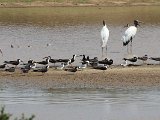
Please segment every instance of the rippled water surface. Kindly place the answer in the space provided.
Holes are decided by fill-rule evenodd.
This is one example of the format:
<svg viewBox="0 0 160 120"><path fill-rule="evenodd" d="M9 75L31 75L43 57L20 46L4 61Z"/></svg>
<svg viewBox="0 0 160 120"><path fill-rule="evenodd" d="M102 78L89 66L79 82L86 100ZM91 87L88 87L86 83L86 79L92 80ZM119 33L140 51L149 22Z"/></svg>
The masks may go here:
<svg viewBox="0 0 160 120"><path fill-rule="evenodd" d="M92 57L96 56L101 57L100 39L100 31L102 27L102 20L105 20L110 31L110 36L108 46L108 56L114 60L114 64L120 64L126 52L126 48L123 48L121 38L126 28L122 27L128 23L131 24L135 18L144 22L139 28L136 36L133 41L133 53L139 56L146 54L150 56L160 56L159 52L160 40L160 6L151 6L149 7L91 7L75 7L39 8L0 8L0 47L3 52L3 55L0 60L1 64L5 60L15 59L20 58L26 62L29 58L36 60L40 60L45 56L49 55L55 58L65 57L70 58L74 54L85 54ZM87 88L83 89L73 89L69 88L63 89L34 87L32 84L22 81L1 80L0 89L0 104L6 106L6 110L12 113L16 116L24 113L28 115L35 114L36 116L36 120L109 120L159 120L160 116L160 91L156 89L116 89L112 88L100 89L91 89ZM11 49L11 43L15 47Z"/></svg>

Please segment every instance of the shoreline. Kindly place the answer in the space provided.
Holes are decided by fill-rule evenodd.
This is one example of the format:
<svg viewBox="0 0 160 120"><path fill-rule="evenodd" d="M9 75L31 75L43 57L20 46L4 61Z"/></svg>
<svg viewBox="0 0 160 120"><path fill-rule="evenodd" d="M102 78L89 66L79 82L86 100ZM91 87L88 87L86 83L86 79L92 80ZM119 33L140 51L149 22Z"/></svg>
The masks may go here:
<svg viewBox="0 0 160 120"><path fill-rule="evenodd" d="M4 71L0 71L0 77L1 75L0 82L4 80L8 80L12 81L17 80L23 82L30 82L30 84L38 85L37 87L48 89L51 88L144 88L153 87L157 88L160 87L160 65L143 65L141 66L124 67L120 66L112 66L106 70L105 71L101 70L97 70L88 68L82 71L77 71L76 73L72 73L67 71L55 70L50 68L48 72L43 75L42 73L36 73L32 72L26 73L21 73L20 69L15 71L17 72L12 73Z"/></svg>
<svg viewBox="0 0 160 120"><path fill-rule="evenodd" d="M99 2L95 3L65 3L49 2L36 1L34 2L0 2L0 8L21 8L36 7L120 7L127 6L125 7L129 6L127 7L132 6L159 6L160 4L160 2L134 2L136 3L130 2L131 3L121 1L119 2L114 2L116 1L111 2L107 2L102 4L103 3L97 3Z"/></svg>

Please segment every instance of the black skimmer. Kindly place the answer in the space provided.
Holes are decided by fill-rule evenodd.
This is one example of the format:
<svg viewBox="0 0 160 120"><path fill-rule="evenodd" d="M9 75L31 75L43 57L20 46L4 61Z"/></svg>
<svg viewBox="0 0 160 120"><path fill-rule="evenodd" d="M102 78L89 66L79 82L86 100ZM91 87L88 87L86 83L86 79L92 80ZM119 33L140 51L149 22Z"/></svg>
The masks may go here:
<svg viewBox="0 0 160 120"><path fill-rule="evenodd" d="M34 61L31 59L29 59L28 62L28 64L33 64Z"/></svg>
<svg viewBox="0 0 160 120"><path fill-rule="evenodd" d="M137 62L137 59L139 59L135 56L131 58L123 58L124 61L125 59L125 64L120 64L123 66L128 66L128 62L126 61L133 62L131 63Z"/></svg>
<svg viewBox="0 0 160 120"><path fill-rule="evenodd" d="M159 61L159 65L160 63L160 57L150 57L149 59L156 61Z"/></svg>
<svg viewBox="0 0 160 120"><path fill-rule="evenodd" d="M28 68L21 68L21 71L24 73L28 73L31 68L32 67Z"/></svg>
<svg viewBox="0 0 160 120"><path fill-rule="evenodd" d="M89 56L87 56L87 60L88 60L90 65L93 66L97 66L98 62L98 58L96 57L95 57L92 59L89 58Z"/></svg>
<svg viewBox="0 0 160 120"><path fill-rule="evenodd" d="M10 72L15 72L15 67L12 67L5 69L5 71Z"/></svg>
<svg viewBox="0 0 160 120"><path fill-rule="evenodd" d="M113 60L112 59L108 60L108 58L103 59L105 60L98 61L99 64L110 65L114 64L113 63Z"/></svg>
<svg viewBox="0 0 160 120"><path fill-rule="evenodd" d="M52 59L51 56L48 56L49 60L50 63L54 63L54 66L57 61L58 63L58 59Z"/></svg>
<svg viewBox="0 0 160 120"><path fill-rule="evenodd" d="M76 57L76 55L73 55L73 58L69 59L58 59L57 62L69 63L70 64L74 62Z"/></svg>
<svg viewBox="0 0 160 120"><path fill-rule="evenodd" d="M48 65L44 67L39 69L34 69L33 72L40 72L44 73L48 71L49 67Z"/></svg>
<svg viewBox="0 0 160 120"><path fill-rule="evenodd" d="M36 62L36 63L44 65L47 65L49 62L49 58L45 58L47 59L44 61Z"/></svg>
<svg viewBox="0 0 160 120"><path fill-rule="evenodd" d="M21 62L23 62L19 59L15 60L17 61L4 61L4 63L9 64L15 65L16 66Z"/></svg>
<svg viewBox="0 0 160 120"><path fill-rule="evenodd" d="M0 67L1 69L5 68L6 64L2 64L4 65L0 65Z"/></svg>
<svg viewBox="0 0 160 120"><path fill-rule="evenodd" d="M132 57L134 58L123 58L123 60L132 62L136 62L137 61L137 57Z"/></svg>
<svg viewBox="0 0 160 120"><path fill-rule="evenodd" d="M78 71L77 70L80 68L77 66L72 68L66 69L65 70L65 71L72 72L74 73Z"/></svg>
<svg viewBox="0 0 160 120"><path fill-rule="evenodd" d="M107 70L108 67L104 65L103 67L103 65L100 65L92 67L95 69L103 70Z"/></svg>
<svg viewBox="0 0 160 120"><path fill-rule="evenodd" d="M141 57L138 57L138 59L143 61L144 62L148 60L148 55L145 55Z"/></svg>
<svg viewBox="0 0 160 120"><path fill-rule="evenodd" d="M86 57L85 55L80 55L78 56L82 56L84 57L80 60L83 62L89 61Z"/></svg>
<svg viewBox="0 0 160 120"><path fill-rule="evenodd" d="M73 56L70 63L71 64L75 61L76 57L76 55L73 55Z"/></svg>

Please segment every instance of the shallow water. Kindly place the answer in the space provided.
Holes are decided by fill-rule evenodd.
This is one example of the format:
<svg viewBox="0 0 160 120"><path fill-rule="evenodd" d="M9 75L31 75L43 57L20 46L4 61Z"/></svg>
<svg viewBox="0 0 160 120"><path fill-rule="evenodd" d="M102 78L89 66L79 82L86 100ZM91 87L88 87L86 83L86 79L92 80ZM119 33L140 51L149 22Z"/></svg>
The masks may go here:
<svg viewBox="0 0 160 120"><path fill-rule="evenodd" d="M26 61L30 58L36 60L40 60L45 56L51 55L54 58L70 58L74 54L85 54L93 57L97 56L101 59L100 36L100 31L102 27L102 20L105 19L110 31L110 36L108 46L108 56L114 60L114 64L120 64L126 53L126 48L123 48L121 38L126 28L122 27L128 23L132 24L133 19L138 19L144 22L138 29L136 37L133 41L133 53L139 56L146 54L157 57L159 56L160 36L160 6L151 6L149 7L100 7L88 7L80 8L82 7L74 8L67 7L47 8L0 8L0 47L3 51L3 55L0 60L1 64L5 60L15 59L20 58L24 61ZM76 120L146 120L159 120L160 116L160 104L159 90L155 89L118 89L114 88L110 89L109 88L103 89L69 89L55 89L57 88L45 89L40 87L36 87L31 83L21 81L15 81L5 80L0 85L0 104L6 106L6 110L12 113L16 116L24 113L28 115L35 114L36 116L36 120ZM11 49L11 43L15 47Z"/></svg>
<svg viewBox="0 0 160 120"><path fill-rule="evenodd" d="M149 7L100 7L102 8L95 7L73 8L69 7L45 8L0 8L0 40L1 42L0 47L3 52L3 56L0 61L2 62L5 60L11 60L19 58L27 61L29 59L40 60L44 57L49 55L55 58L71 58L73 54L85 54L90 56L91 58L96 56L101 59L100 35L100 31L102 27L102 19L106 20L106 22L110 31L110 36L108 44L108 57L113 59L115 64L119 64L122 62L122 58L126 55L126 48L122 46L121 38L126 28L122 27L128 23L131 24L134 19L138 19L144 22L138 29L137 35L133 41L133 54L140 56L147 54L150 56L157 57L159 56L159 49L160 41L159 43L160 33L160 8L157 6ZM11 49L11 43L15 47Z"/></svg>
<svg viewBox="0 0 160 120"><path fill-rule="evenodd" d="M30 116L32 114L36 114L36 120L45 120L43 119L52 120L54 119L59 120L72 120L76 119L81 120L81 119L86 120L95 120L99 119L104 120L129 120L127 119L134 120L152 120L150 119L158 120L160 116L159 112L160 110L160 91L157 89L117 89L105 88L107 89L91 89L87 88L83 89L69 89L71 88L63 89L40 89L36 87L32 88L26 88L24 85L24 88L16 86L10 85L8 80L6 87L2 88L0 92L0 103L6 106L7 111L14 114L14 116L20 116L20 113L25 113L26 116ZM21 86L22 83L20 81L17 85Z"/></svg>

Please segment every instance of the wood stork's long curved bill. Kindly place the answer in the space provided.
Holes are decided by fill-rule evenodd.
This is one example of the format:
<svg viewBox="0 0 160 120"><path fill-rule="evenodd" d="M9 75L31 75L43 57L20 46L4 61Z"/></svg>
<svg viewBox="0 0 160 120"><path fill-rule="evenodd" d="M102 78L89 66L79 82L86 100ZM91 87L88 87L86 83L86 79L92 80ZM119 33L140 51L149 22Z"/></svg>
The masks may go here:
<svg viewBox="0 0 160 120"><path fill-rule="evenodd" d="M104 56L104 48L106 48L106 57L107 55L107 44L109 36L109 31L106 25L104 19L103 21L103 26L101 30L101 36L102 42L101 40L102 54L102 59Z"/></svg>

